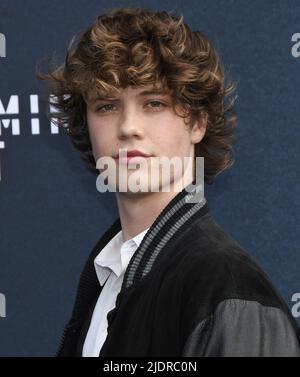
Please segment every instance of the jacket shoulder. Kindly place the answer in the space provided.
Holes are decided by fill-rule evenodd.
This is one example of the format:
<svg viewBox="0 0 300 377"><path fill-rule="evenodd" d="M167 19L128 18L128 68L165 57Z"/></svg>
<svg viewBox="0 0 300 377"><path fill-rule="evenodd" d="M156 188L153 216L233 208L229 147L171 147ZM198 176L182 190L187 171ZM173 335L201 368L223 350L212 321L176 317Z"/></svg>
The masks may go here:
<svg viewBox="0 0 300 377"><path fill-rule="evenodd" d="M185 277L186 281L186 294L192 290L197 292L198 297L202 297L205 301L211 301L217 303L226 298L235 298L260 301L263 304L271 306L283 306L284 303L275 288L269 277L258 264L254 261L245 248L242 247L232 236L227 233L216 223L211 214L206 214L201 220L195 223L188 233L184 241L184 248L183 269L186 273Z"/></svg>
<svg viewBox="0 0 300 377"><path fill-rule="evenodd" d="M299 356L300 333L299 328L288 307L275 288L267 275L250 256L247 251L215 222L211 215L207 214L190 229L189 237L184 241L185 253L183 262L185 274L185 283L183 291L183 300L185 304L182 312L183 330L182 338L186 340L182 356Z"/></svg>

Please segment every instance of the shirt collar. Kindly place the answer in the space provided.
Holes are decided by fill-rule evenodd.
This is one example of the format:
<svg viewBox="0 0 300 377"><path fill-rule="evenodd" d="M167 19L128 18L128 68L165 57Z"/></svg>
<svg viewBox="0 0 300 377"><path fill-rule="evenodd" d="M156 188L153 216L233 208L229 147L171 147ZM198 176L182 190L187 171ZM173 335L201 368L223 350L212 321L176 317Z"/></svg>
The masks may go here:
<svg viewBox="0 0 300 377"><path fill-rule="evenodd" d="M96 257L94 261L94 264L97 276L102 287L109 276L112 270L118 278L124 270L125 271L130 260L132 256L142 241L145 235L149 228L147 229L141 232L132 238L128 240L124 241L123 239L122 230L117 233L110 241L100 252Z"/></svg>

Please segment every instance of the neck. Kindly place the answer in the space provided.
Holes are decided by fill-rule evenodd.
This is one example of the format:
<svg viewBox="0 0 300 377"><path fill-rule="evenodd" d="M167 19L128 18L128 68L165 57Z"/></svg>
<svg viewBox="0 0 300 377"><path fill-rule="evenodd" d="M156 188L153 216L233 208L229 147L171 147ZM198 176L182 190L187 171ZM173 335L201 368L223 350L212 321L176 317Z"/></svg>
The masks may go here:
<svg viewBox="0 0 300 377"><path fill-rule="evenodd" d="M122 233L124 241L128 240L135 236L144 230L150 227L162 211L168 204L179 192L173 189L168 192L156 192L134 193L133 194L121 192L116 193L117 202L122 230Z"/></svg>

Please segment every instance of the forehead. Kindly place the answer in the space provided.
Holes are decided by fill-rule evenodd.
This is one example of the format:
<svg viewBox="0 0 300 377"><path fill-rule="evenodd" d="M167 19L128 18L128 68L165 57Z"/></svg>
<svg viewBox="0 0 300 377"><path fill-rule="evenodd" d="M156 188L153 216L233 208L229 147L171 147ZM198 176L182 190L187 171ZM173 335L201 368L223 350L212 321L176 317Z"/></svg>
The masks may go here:
<svg viewBox="0 0 300 377"><path fill-rule="evenodd" d="M170 95L171 93L170 89L161 85L148 85L146 86L129 86L125 88L116 89L112 91L96 90L90 90L85 98L88 102L92 103L98 100L105 99L114 99L130 95L134 97L140 97L152 95Z"/></svg>

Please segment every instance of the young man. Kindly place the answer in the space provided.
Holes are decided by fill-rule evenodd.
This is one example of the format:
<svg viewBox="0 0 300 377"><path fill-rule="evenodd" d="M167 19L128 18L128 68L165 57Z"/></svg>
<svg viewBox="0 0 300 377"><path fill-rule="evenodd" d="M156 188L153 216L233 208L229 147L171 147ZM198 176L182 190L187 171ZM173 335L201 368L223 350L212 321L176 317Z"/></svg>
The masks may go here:
<svg viewBox="0 0 300 377"><path fill-rule="evenodd" d="M192 32L182 19L163 12L127 8L116 10L98 17L96 22L84 32L70 48L64 65L44 76L38 77L49 81L55 100L57 124L66 128L73 143L82 153L90 168L98 174L101 169L95 163L104 157L109 157L116 163L115 180L119 217L98 241L91 253L82 272L72 316L66 327L57 356L299 356L299 329L287 306L279 296L266 275L250 258L244 249L216 223L210 213L204 195L198 200L193 200L199 190L195 174L197 163L193 164L192 175L178 174L174 169L170 175L159 174L154 183L155 189L149 183L157 171L151 169L153 160L163 157L170 159L177 156L181 162L186 157L194 160L198 156L204 157L204 181L211 184L214 177L232 164L233 133L236 121L232 101L226 108L225 101L233 91L234 84L226 85L220 60L209 39L199 32ZM120 190L120 172L127 172L129 178L136 173L136 161L144 162L139 180L146 181L147 190L134 192L127 181L126 190ZM120 153L124 148L129 153L126 159ZM168 182L171 190L164 190ZM178 193L175 187L183 187Z"/></svg>

